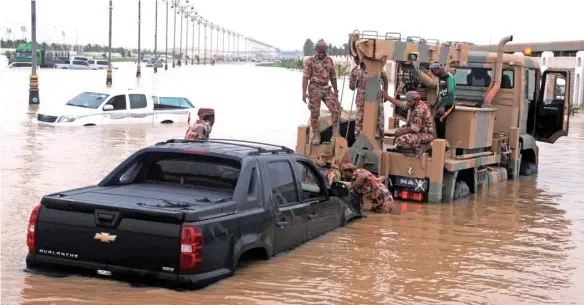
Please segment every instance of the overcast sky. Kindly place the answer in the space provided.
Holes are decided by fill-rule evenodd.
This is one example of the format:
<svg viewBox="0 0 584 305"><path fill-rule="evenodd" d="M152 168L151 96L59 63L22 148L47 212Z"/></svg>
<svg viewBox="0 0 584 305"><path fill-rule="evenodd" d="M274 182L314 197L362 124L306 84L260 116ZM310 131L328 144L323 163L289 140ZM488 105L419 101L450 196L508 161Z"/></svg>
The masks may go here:
<svg viewBox="0 0 584 305"><path fill-rule="evenodd" d="M577 4L579 0L545 2L545 7L534 1L494 0L472 1L456 0L434 1L427 0L409 1L374 0L349 2L345 0L298 0L294 1L260 0L190 0L196 11L211 22L275 46L284 50L301 49L306 38L316 39L323 38L329 42L340 45L346 41L348 33L354 30L376 30L380 32L399 32L406 36L418 36L443 40L469 41L480 44L496 43L502 36L514 34L514 42L530 42L584 39L581 13L584 9L584 4ZM94 43L106 45L108 40L108 0L37 0L38 37L40 41L63 42L61 31L66 31L66 42L83 44ZM138 27L138 0L113 0L113 46L136 47ZM21 26L27 26L26 36L30 38L30 0L0 0L0 36L7 39L6 28L12 28L14 37L22 38ZM142 0L142 47L154 48L154 34L155 0ZM165 36L165 4L159 0L159 48L164 48ZM169 46L172 46L173 15L169 13ZM338 5L333 3L344 3L352 5ZM176 31L180 33L180 22ZM189 32L189 41L193 37Z"/></svg>

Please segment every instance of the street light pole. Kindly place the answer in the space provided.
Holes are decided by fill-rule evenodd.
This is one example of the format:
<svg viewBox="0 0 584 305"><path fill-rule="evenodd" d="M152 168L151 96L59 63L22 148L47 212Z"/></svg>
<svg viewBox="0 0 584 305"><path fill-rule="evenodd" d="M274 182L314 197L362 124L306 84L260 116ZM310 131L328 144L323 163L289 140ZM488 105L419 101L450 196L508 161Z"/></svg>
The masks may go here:
<svg viewBox="0 0 584 305"><path fill-rule="evenodd" d="M197 21L198 27L198 34L197 51L197 64L200 64L200 42L201 28L201 24L202 18L200 15Z"/></svg>
<svg viewBox="0 0 584 305"><path fill-rule="evenodd" d="M192 38L192 49L191 64L194 65L195 50L194 46L195 40L195 26L197 14L196 11L191 20L193 21Z"/></svg>
<svg viewBox="0 0 584 305"><path fill-rule="evenodd" d="M216 52L218 55L219 51L219 34L221 29L218 25L216 28L217 30L216 45Z"/></svg>
<svg viewBox="0 0 584 305"><path fill-rule="evenodd" d="M179 13L181 17L180 22L181 26L180 27L180 32L179 41L180 39L179 46L179 52L178 56L179 56L177 64L180 68L182 65L182 60L181 62L182 56L182 42L183 26L183 22L182 24L183 18L183 7L179 7Z"/></svg>
<svg viewBox="0 0 584 305"><path fill-rule="evenodd" d="M211 22L210 24L210 33L211 31L210 40L210 52L209 56L211 61L212 61L213 55L212 44L213 46L213 34L214 26Z"/></svg>
<svg viewBox="0 0 584 305"><path fill-rule="evenodd" d="M230 60L230 36L231 32L229 29L227 32L227 56L226 54L227 58L228 63Z"/></svg>
<svg viewBox="0 0 584 305"><path fill-rule="evenodd" d="M111 86L113 82L112 75L112 62L111 58L112 50L112 8L113 10L112 0L109 0L109 32L108 53L108 67L106 75L106 84L107 86Z"/></svg>
<svg viewBox="0 0 584 305"><path fill-rule="evenodd" d="M31 74L29 80L29 104L40 104L38 82L38 78L36 70L37 64L37 57L36 48L37 50L36 41L36 0L31 0L31 39L32 63L32 69Z"/></svg>
<svg viewBox="0 0 584 305"><path fill-rule="evenodd" d="M226 61L225 44L225 33L226 29L224 27L222 30L222 47L223 59L224 63Z"/></svg>
<svg viewBox="0 0 584 305"><path fill-rule="evenodd" d="M175 68L175 57L176 39L176 19L177 11L176 13L177 8L176 7L178 3L178 1L176 0L174 0L173 4L174 12L174 22L173 39L173 43L172 62L172 67Z"/></svg>
<svg viewBox="0 0 584 305"><path fill-rule="evenodd" d="M136 76L137 78L141 77L141 68L140 64L141 58L140 54L141 32L141 0L138 0L138 54L137 65Z"/></svg>
<svg viewBox="0 0 584 305"><path fill-rule="evenodd" d="M166 0L166 36L165 41L166 39L165 45L166 43L165 50L165 70L168 70L167 58L168 56L168 4L169 0Z"/></svg>
<svg viewBox="0 0 584 305"><path fill-rule="evenodd" d="M157 51L157 36L158 12L158 0L155 0L155 37L154 56L155 60L154 67L154 73L157 73L158 60Z"/></svg>
<svg viewBox="0 0 584 305"><path fill-rule="evenodd" d="M188 26L188 22L190 17L190 13L188 11L186 14L186 19L185 17L186 24L185 29L186 27L186 31L185 40L186 38L185 45L185 66L188 66L188 31L189 27Z"/></svg>
<svg viewBox="0 0 584 305"><path fill-rule="evenodd" d="M207 51L206 46L207 48L207 21L205 21L204 24L204 65L206 65Z"/></svg>

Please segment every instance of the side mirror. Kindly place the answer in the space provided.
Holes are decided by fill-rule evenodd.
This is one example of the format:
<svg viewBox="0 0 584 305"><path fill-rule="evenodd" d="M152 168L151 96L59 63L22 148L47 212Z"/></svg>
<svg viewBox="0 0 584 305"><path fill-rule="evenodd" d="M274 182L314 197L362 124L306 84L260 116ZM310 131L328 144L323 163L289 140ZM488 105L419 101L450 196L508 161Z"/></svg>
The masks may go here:
<svg viewBox="0 0 584 305"><path fill-rule="evenodd" d="M333 196L340 197L345 197L349 195L349 190L346 185L343 184L339 182L333 182L331 185L331 193Z"/></svg>
<svg viewBox="0 0 584 305"><path fill-rule="evenodd" d="M103 108L104 111L109 111L114 110L114 109L113 105L109 104L106 104Z"/></svg>

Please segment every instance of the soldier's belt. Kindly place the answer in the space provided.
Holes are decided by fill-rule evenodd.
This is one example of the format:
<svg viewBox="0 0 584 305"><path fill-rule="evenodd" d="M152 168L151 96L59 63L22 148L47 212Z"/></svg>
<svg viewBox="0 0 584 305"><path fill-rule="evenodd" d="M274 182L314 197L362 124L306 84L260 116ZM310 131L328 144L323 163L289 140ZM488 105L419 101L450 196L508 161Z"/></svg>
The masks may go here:
<svg viewBox="0 0 584 305"><path fill-rule="evenodd" d="M310 84L310 85L321 86L328 86L328 81L327 83L321 82L315 82L311 81Z"/></svg>

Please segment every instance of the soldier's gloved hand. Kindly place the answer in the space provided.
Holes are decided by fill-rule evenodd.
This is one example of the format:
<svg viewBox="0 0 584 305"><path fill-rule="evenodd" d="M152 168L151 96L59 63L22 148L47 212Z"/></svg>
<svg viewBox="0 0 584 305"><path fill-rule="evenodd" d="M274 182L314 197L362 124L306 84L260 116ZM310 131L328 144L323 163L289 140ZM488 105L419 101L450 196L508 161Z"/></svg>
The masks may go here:
<svg viewBox="0 0 584 305"><path fill-rule="evenodd" d="M306 105L306 100L308 96L306 93L303 93L302 98L303 101Z"/></svg>

